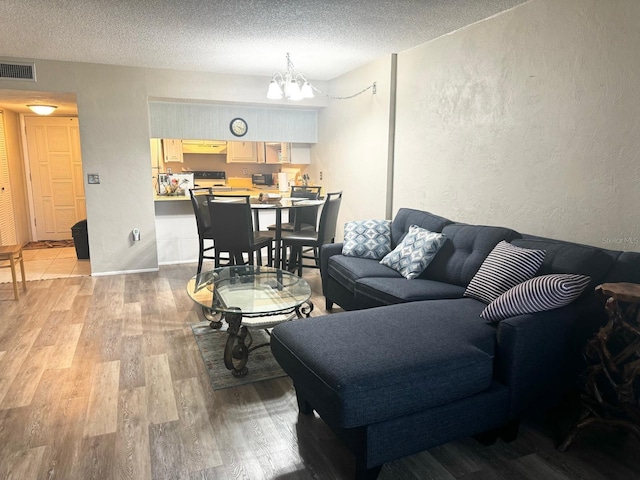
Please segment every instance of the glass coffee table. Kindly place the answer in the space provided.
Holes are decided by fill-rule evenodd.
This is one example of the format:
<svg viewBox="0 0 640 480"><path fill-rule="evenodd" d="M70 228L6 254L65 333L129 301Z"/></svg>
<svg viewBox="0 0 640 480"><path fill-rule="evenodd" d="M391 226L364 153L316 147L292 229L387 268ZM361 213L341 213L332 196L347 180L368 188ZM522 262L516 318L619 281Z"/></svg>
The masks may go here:
<svg viewBox="0 0 640 480"><path fill-rule="evenodd" d="M228 336L224 352L225 367L232 371L233 376L245 376L248 371L246 366L250 351L269 345L269 342L253 346L250 330L260 328L270 333L268 329L280 323L298 318L309 317L314 307L310 300L311 288L305 280L287 271L270 267L243 265L241 266L226 266L202 273L191 278L187 285L187 292L194 301L202 306L205 317L211 321L210 326L217 329L222 327L223 321L228 324L227 331Z"/></svg>

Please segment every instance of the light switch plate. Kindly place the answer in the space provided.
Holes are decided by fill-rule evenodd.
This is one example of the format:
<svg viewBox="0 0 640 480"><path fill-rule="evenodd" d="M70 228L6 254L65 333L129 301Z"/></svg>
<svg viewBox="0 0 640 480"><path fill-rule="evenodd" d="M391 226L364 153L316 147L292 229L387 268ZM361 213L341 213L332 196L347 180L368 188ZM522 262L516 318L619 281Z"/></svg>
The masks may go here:
<svg viewBox="0 0 640 480"><path fill-rule="evenodd" d="M88 184L100 184L99 174L87 174Z"/></svg>

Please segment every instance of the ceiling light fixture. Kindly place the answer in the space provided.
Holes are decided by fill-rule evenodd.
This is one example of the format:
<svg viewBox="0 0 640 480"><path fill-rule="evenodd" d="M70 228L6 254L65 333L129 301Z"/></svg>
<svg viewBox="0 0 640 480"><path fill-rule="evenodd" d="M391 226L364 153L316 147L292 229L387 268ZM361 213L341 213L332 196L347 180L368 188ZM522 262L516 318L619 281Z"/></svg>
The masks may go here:
<svg viewBox="0 0 640 480"><path fill-rule="evenodd" d="M295 71L293 64L290 59L290 54L286 53L287 65L287 69L285 73L278 72L274 72L268 88L267 98L272 99L278 99L285 98L291 100L300 100L304 98L313 98L314 96L312 88L305 75Z"/></svg>
<svg viewBox="0 0 640 480"><path fill-rule="evenodd" d="M28 109L29 108L35 113L39 115L48 115L54 112L57 108L57 106L49 105L27 105Z"/></svg>
<svg viewBox="0 0 640 480"><path fill-rule="evenodd" d="M287 66L287 70L283 73L276 71L273 75L268 87L267 96L268 99L277 100L284 98L288 100L298 100L314 98L314 91L324 96L334 99L348 99L353 98L365 92L370 89L373 89L373 94L376 94L376 82L361 91L349 96L343 97L332 96L323 92L309 82L307 78L304 74L296 72L289 53L286 54Z"/></svg>

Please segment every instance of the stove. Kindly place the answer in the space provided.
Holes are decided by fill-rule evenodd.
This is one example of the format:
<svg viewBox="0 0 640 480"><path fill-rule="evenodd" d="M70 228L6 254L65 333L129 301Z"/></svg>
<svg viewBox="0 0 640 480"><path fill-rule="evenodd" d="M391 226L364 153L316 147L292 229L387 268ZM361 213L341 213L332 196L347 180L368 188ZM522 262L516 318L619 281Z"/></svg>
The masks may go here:
<svg viewBox="0 0 640 480"><path fill-rule="evenodd" d="M231 191L231 187L227 186L226 181L226 173L223 171L193 171L194 177L194 182L196 187L213 188L214 191Z"/></svg>

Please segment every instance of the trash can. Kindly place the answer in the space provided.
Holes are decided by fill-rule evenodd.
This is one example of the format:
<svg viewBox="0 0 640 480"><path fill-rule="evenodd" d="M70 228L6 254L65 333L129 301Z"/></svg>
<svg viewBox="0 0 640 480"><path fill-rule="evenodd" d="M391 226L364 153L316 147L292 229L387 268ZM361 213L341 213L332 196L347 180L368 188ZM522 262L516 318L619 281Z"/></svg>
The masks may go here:
<svg viewBox="0 0 640 480"><path fill-rule="evenodd" d="M78 222L71 227L72 235L74 242L76 253L78 259L90 259L89 252L88 236L87 227L87 223L86 219Z"/></svg>

